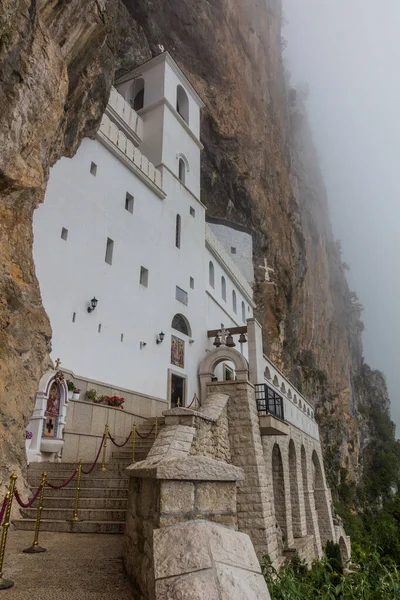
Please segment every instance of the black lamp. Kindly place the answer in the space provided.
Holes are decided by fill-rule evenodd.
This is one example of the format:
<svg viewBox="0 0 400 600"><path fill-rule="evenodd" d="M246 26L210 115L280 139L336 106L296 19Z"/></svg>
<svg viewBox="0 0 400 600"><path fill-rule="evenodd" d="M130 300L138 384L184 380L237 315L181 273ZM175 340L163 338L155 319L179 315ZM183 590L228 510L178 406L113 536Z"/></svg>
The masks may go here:
<svg viewBox="0 0 400 600"><path fill-rule="evenodd" d="M156 343L159 344L161 344L163 341L165 337L165 336L164 332L161 331L158 335L156 339Z"/></svg>
<svg viewBox="0 0 400 600"><path fill-rule="evenodd" d="M87 309L88 313L90 313L95 310L96 306L97 306L98 300L97 301L96 297L93 297L90 302L91 306L90 305Z"/></svg>

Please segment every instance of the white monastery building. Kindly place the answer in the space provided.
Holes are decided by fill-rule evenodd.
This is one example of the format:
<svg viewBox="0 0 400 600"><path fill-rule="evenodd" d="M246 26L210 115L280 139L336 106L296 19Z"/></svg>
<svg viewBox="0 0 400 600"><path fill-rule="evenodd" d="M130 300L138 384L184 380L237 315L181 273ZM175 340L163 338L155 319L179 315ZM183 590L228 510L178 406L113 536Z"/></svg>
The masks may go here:
<svg viewBox="0 0 400 600"><path fill-rule="evenodd" d="M207 218L200 191L200 115L203 102L169 54L165 51L116 82L95 140L85 139L73 159L63 158L52 168L44 203L34 213L34 257L43 300L53 328L52 357L57 366L42 377L36 399L36 404L28 429L34 434L27 450L29 462L49 461L73 462L97 453L106 421L116 436L126 437L136 418L151 419L174 407L198 407L206 402L207 391L223 385L234 395L234 382L243 383L237 394L249 394L251 422L260 441L249 451L249 474L265 469L267 475L260 478L260 522L268 523L258 533L248 530L262 551L266 543L271 556L279 557L283 539L290 550L305 548L304 557L320 556L326 540L336 537L325 479L318 429L313 407L263 353L261 327L253 316L253 259L251 232L221 219ZM85 394L88 389L101 395L125 397L124 410L93 404ZM70 403L63 373L82 389ZM263 487L269 476L274 494ZM270 270L265 261L265 280L270 282Z"/></svg>

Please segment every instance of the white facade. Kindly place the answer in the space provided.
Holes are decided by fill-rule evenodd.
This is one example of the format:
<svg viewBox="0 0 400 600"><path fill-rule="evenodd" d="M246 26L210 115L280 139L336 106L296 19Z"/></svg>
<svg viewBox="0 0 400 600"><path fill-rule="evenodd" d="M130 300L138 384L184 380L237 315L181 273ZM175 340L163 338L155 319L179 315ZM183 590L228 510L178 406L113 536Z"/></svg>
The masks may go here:
<svg viewBox="0 0 400 600"><path fill-rule="evenodd" d="M207 331L247 326L247 319L253 320L252 279L252 246L250 234L225 225L206 225L205 208L200 199L200 111L202 102L169 55L165 53L156 57L119 82L113 91L96 140L85 139L73 159L63 158L52 168L45 201L34 213L34 258L44 304L53 328L53 359L61 358L62 366L80 378L100 382L163 400L176 399L176 377L184 381L179 402L188 406L195 394L200 395L198 369L206 353L213 349L213 338L208 338ZM250 363L251 382L274 384L274 372L271 382L264 379L265 366L260 339L256 350L249 344L239 345L236 337L236 347ZM313 415L296 404L280 389L283 376L279 374L279 389L288 405L285 413L292 423L315 436L319 433ZM221 379L232 364L218 366L215 375ZM171 326L175 315L188 331ZM99 301L95 310L88 312L93 296ZM232 240L236 243L236 257L229 252ZM140 103L138 113L131 107ZM159 333L166 334L160 344Z"/></svg>

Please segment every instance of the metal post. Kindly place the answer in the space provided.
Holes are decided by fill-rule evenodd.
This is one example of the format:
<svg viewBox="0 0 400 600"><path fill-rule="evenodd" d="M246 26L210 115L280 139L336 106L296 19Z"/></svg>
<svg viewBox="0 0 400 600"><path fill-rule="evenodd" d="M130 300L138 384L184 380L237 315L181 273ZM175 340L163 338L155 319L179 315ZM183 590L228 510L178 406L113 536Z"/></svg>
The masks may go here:
<svg viewBox="0 0 400 600"><path fill-rule="evenodd" d="M107 444L108 432L108 425L107 423L105 427L104 438L103 451L102 460L102 464L100 469L101 471L105 471L106 469L105 465L106 455Z"/></svg>
<svg viewBox="0 0 400 600"><path fill-rule="evenodd" d="M157 438L158 434L158 418L156 418L155 421L155 438Z"/></svg>
<svg viewBox="0 0 400 600"><path fill-rule="evenodd" d="M135 452L136 434L136 424L133 424L132 429L132 462L135 462Z"/></svg>
<svg viewBox="0 0 400 600"><path fill-rule="evenodd" d="M177 402L177 407L180 407L181 405L181 400L179 396Z"/></svg>
<svg viewBox="0 0 400 600"><path fill-rule="evenodd" d="M1 539L0 544L0 589L7 589L13 586L15 582L3 578L3 566L5 551L7 536L8 529L10 524L10 520L11 508L14 495L15 483L17 476L14 472L10 478L10 482L8 490L6 496L7 500L7 504L3 522Z"/></svg>
<svg viewBox="0 0 400 600"><path fill-rule="evenodd" d="M24 553L34 553L45 552L46 549L38 545L41 517L43 506L43 501L44 493L46 482L47 474L44 470L42 474L41 485L41 490L39 496L39 502L38 504L36 521L34 538L32 546L29 547L23 550Z"/></svg>
<svg viewBox="0 0 400 600"><path fill-rule="evenodd" d="M75 498L73 511L73 515L71 519L67 519L67 521L75 522L81 520L78 516L79 499L80 485L81 478L82 474L82 463L81 458L78 465L77 474L77 478L75 494Z"/></svg>

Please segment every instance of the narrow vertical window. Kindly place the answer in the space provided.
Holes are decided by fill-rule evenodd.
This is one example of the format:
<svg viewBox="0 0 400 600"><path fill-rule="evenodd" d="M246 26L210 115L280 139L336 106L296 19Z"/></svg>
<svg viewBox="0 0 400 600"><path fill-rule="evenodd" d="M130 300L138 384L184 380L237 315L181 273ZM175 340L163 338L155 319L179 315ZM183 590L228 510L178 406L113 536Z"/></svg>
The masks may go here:
<svg viewBox="0 0 400 600"><path fill-rule="evenodd" d="M101 333L101 327L102 327L100 323L98 326L98 333Z"/></svg>
<svg viewBox="0 0 400 600"><path fill-rule="evenodd" d="M215 286L215 279L214 266L211 260L209 263L209 282L210 286L214 288Z"/></svg>
<svg viewBox="0 0 400 600"><path fill-rule="evenodd" d="M194 289L194 278L192 277L190 277L190 288L193 289Z"/></svg>
<svg viewBox="0 0 400 600"><path fill-rule="evenodd" d="M106 251L105 258L105 262L110 265L112 264L113 254L114 242L112 239L108 238L107 237Z"/></svg>
<svg viewBox="0 0 400 600"><path fill-rule="evenodd" d="M186 169L184 160L181 158L179 159L178 176L180 181L184 184L185 184Z"/></svg>
<svg viewBox="0 0 400 600"><path fill-rule="evenodd" d="M246 313L245 304L242 300L241 306L242 314L242 321L245 322L246 322Z"/></svg>
<svg viewBox="0 0 400 600"><path fill-rule="evenodd" d="M222 298L225 302L226 300L226 281L224 276L222 276L221 279L221 292Z"/></svg>
<svg viewBox="0 0 400 600"><path fill-rule="evenodd" d="M134 203L134 197L130 194L127 191L125 201L125 208L128 212L133 213Z"/></svg>
<svg viewBox="0 0 400 600"><path fill-rule="evenodd" d="M235 290L232 290L232 304L233 310L236 314L237 312L237 303L236 294Z"/></svg>
<svg viewBox="0 0 400 600"><path fill-rule="evenodd" d="M74 311L72 317L72 322L75 323L76 318L76 314Z"/></svg>
<svg viewBox="0 0 400 600"><path fill-rule="evenodd" d="M123 342L124 336L123 332L120 337L120 341Z"/></svg>
<svg viewBox="0 0 400 600"><path fill-rule="evenodd" d="M97 165L93 162L91 162L90 171L90 173L94 176L96 176L97 172Z"/></svg>
<svg viewBox="0 0 400 600"><path fill-rule="evenodd" d="M178 248L180 248L181 244L181 217L178 213L177 215L176 218L176 222L175 241L175 246Z"/></svg>
<svg viewBox="0 0 400 600"><path fill-rule="evenodd" d="M140 285L145 286L143 287L148 287L148 276L149 272L148 269L147 269L142 266L140 272Z"/></svg>
<svg viewBox="0 0 400 600"><path fill-rule="evenodd" d="M190 207L190 214L194 219L195 217L195 209L192 207Z"/></svg>
<svg viewBox="0 0 400 600"><path fill-rule="evenodd" d="M63 227L61 231L61 238L65 241L67 241L68 235L68 229L67 229Z"/></svg>

